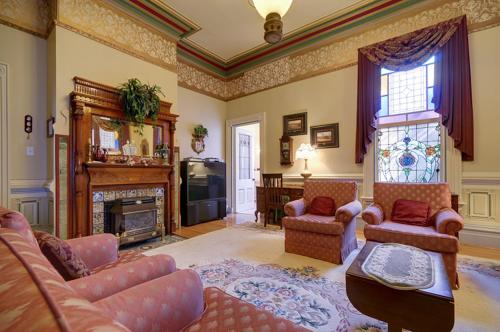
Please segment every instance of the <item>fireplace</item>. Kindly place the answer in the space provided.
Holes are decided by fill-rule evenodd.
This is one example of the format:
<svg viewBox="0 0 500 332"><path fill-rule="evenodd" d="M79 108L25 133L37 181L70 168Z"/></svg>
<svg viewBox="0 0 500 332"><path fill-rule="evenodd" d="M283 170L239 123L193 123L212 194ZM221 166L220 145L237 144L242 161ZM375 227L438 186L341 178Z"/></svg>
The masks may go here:
<svg viewBox="0 0 500 332"><path fill-rule="evenodd" d="M108 218L106 218L104 228L119 237L121 244L131 243L159 236L161 235L161 229L157 225L157 220L158 210L155 197L137 197L135 198L124 198L115 200L112 204Z"/></svg>
<svg viewBox="0 0 500 332"><path fill-rule="evenodd" d="M158 118L154 121L146 118L145 124L163 128L158 138L171 149L167 160L160 160L146 156L135 156L130 164L121 163L120 157L111 158L106 162L93 161L90 153L92 145L92 121L94 117L105 117L118 120L122 122L127 120L123 112L119 97L118 91L113 87L76 77L74 77L74 91L70 94L71 110L71 124L70 128L71 144L70 166L72 170L71 174L69 202L70 210L68 225L68 237L70 238L111 231L104 222L110 211L105 210L112 201L124 198L139 198L154 197L156 201L157 213L156 230L151 230L150 236L153 232L170 234L175 227L173 210L174 194L175 189L174 160L175 124L178 116L170 112L171 104L161 100ZM135 234L123 241L137 240L141 237ZM126 229L122 234L131 234ZM151 220L152 212L146 216ZM146 228L142 234L146 234Z"/></svg>

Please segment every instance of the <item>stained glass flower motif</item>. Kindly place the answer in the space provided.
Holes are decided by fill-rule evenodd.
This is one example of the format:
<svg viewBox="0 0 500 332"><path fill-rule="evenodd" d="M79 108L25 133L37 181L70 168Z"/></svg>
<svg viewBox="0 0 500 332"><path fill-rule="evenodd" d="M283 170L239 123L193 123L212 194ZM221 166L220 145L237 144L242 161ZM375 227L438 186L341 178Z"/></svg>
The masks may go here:
<svg viewBox="0 0 500 332"><path fill-rule="evenodd" d="M426 124L407 125L384 128L381 128L378 132L377 160L378 164L378 180L388 182L410 182L419 183L438 182L441 161L440 126L438 123L424 123Z"/></svg>

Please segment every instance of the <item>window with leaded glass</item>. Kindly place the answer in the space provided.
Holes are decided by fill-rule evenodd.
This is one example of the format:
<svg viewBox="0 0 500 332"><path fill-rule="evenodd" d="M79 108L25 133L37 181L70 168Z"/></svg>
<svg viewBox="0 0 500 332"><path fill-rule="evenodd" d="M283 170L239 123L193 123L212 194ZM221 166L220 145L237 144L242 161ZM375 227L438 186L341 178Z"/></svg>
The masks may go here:
<svg viewBox="0 0 500 332"><path fill-rule="evenodd" d="M378 116L384 116L414 112L419 112L423 111L434 110L434 105L432 102L434 82L434 66L435 58L431 57L427 62L420 66L411 70L395 72L382 68L381 75L381 109Z"/></svg>
<svg viewBox="0 0 500 332"><path fill-rule="evenodd" d="M427 62L420 66L408 71L390 71L382 68L381 77L381 108L379 115L377 135L376 156L377 180L385 182L411 182L416 183L439 182L442 176L441 171L442 155L444 151L442 142L441 127L438 114L434 112L434 106L432 102L434 82L434 57L431 57Z"/></svg>

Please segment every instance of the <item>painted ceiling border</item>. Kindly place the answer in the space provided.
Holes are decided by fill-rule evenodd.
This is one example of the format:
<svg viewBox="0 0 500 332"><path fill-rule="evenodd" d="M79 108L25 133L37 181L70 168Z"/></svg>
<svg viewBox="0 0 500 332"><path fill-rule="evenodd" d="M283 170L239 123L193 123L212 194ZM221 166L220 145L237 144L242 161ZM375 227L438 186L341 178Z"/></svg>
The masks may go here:
<svg viewBox="0 0 500 332"><path fill-rule="evenodd" d="M184 38L202 29L201 27L171 7L158 0L113 0L119 3L124 7L138 14L149 23L157 26L157 27L165 29L176 36L178 38Z"/></svg>
<svg viewBox="0 0 500 332"><path fill-rule="evenodd" d="M224 62L205 52L194 45L187 46L183 39L179 43L178 53L179 57L193 58L197 58L197 64L203 66L205 65L207 69L218 68L218 75L229 77L238 74L255 66L295 52L300 49L320 40L331 38L340 32L366 22L408 7L426 0L377 0L372 2L364 4L338 16L333 17L326 21L321 21L314 25L299 29L283 39L282 41L274 45L265 45L248 52L228 62ZM225 70L225 75L220 74L220 70Z"/></svg>
<svg viewBox="0 0 500 332"><path fill-rule="evenodd" d="M376 22L345 35L333 42L320 43L304 50L252 68L234 78L227 80L223 95L214 92L209 84L203 82L207 74L197 77L195 73L201 70L190 66L190 82L196 82L197 88L192 90L217 98L221 100L228 101L305 79L356 65L357 61L357 48L392 37L419 29L459 15L467 14L469 29L469 33L491 28L500 25L500 3L486 0L441 0L424 2L425 6L418 6L381 19ZM179 85L190 89L190 83L182 80L185 75L179 72ZM316 68L310 62L330 62L334 64ZM381 29L391 29L390 33L381 34ZM327 59L317 59L322 56L326 56L322 53L326 53ZM357 40L363 38L367 39L362 43ZM225 80L219 79L220 83Z"/></svg>

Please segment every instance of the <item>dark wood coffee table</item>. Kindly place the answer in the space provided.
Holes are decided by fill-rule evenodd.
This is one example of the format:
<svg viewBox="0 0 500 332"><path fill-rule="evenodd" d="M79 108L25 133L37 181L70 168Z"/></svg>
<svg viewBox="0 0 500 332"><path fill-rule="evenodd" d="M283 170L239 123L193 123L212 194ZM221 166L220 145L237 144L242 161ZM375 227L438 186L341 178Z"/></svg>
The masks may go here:
<svg viewBox="0 0 500 332"><path fill-rule="evenodd" d="M417 290L399 290L387 287L366 275L361 268L365 260L374 247L380 243L368 241L346 272L346 286L348 298L355 308L364 314L388 323L390 332L405 329L412 331L451 331L454 324L454 299L441 254L427 251L433 257L435 264L435 284L432 288Z"/></svg>

